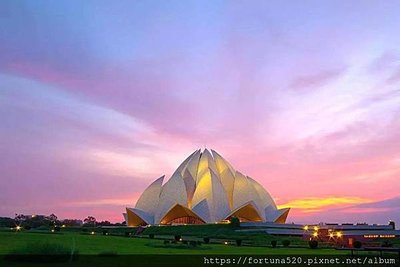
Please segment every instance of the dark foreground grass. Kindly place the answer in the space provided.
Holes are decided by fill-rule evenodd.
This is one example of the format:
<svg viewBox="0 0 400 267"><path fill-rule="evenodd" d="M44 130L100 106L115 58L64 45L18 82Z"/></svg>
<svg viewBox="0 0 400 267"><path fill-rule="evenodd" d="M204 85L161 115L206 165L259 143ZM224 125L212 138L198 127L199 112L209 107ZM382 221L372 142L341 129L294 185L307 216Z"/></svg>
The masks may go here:
<svg viewBox="0 0 400 267"><path fill-rule="evenodd" d="M71 261L77 259L79 253L73 246L71 247L66 246L63 244L39 241L34 243L33 242L29 242L23 246L17 247L5 255L4 256L4 261L19 262L54 262L62 262Z"/></svg>

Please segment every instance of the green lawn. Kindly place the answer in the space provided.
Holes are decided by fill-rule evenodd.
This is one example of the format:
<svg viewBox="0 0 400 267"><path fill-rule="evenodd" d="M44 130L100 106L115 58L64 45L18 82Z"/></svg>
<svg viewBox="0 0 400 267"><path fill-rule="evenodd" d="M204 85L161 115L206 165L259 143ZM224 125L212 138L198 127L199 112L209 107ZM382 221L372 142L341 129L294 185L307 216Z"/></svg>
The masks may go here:
<svg viewBox="0 0 400 267"><path fill-rule="evenodd" d="M304 261L320 256L324 258L328 255L338 257L349 257L350 252L328 248L321 248L315 249L290 247L286 248L282 247L277 248L253 246L236 246L234 240L228 239L232 244L227 245L223 244L224 239L214 239L213 242L220 242L220 244L205 244L195 247L191 247L182 243L165 245L164 240L145 237L132 237L105 235L98 233L93 235L85 233L67 231L59 233L52 233L48 231L39 232L29 231L16 232L6 231L0 231L0 266L11 267L50 267L54 266L61 267L83 267L94 266L98 267L155 266L188 266L192 267L203 266L204 258L221 257L237 259L247 257L255 257L263 255L270 258L297 258L301 255ZM54 261L52 257L58 254L63 254L65 259L60 262ZM199 239L199 237L181 235L185 241ZM158 237L164 237L170 240L174 237L170 235L162 236L160 231ZM377 255L369 252L360 252L360 255ZM30 256L40 254L40 259ZM29 255L24 258L21 254ZM334 265L338 267L347 265ZM164 255L158 257L154 255ZM73 253L75 257L70 256Z"/></svg>
<svg viewBox="0 0 400 267"><path fill-rule="evenodd" d="M218 244L204 244L196 248L168 247L164 245L162 240L143 238L138 238L114 236L105 236L100 234L92 235L87 235L76 233L63 233L59 234L49 233L31 233L27 232L0 232L0 254L5 255L28 245L36 246L35 244L48 242L54 244L60 244L73 249L78 250L80 255L97 255L101 253L110 252L120 255L143 254L199 254L203 255L208 254L242 254L289 255L306 255L329 254L336 255L344 254L348 253L331 249L288 248L255 247Z"/></svg>

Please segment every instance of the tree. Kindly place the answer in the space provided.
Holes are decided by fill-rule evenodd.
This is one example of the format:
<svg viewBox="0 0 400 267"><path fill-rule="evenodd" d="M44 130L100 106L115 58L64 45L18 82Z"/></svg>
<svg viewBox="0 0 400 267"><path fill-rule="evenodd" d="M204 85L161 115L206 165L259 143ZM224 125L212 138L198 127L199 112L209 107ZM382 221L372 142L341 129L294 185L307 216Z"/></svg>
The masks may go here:
<svg viewBox="0 0 400 267"><path fill-rule="evenodd" d="M0 217L0 227L5 227L9 228L10 227L14 227L15 225L15 220L11 218L5 217Z"/></svg>
<svg viewBox="0 0 400 267"><path fill-rule="evenodd" d="M290 240L284 240L283 239L282 244L284 247L289 247L290 243Z"/></svg>
<svg viewBox="0 0 400 267"><path fill-rule="evenodd" d="M309 243L309 247L312 249L316 249L318 246L318 241L316 240L310 240Z"/></svg>
<svg viewBox="0 0 400 267"><path fill-rule="evenodd" d="M102 221L97 223L97 225L102 226L111 226L112 225L111 222L110 222L106 220L107 221Z"/></svg>
<svg viewBox="0 0 400 267"><path fill-rule="evenodd" d="M240 226L240 222L239 218L235 217L231 217L230 220L230 224L232 227L239 228Z"/></svg>
<svg viewBox="0 0 400 267"><path fill-rule="evenodd" d="M26 216L22 214L15 214L15 218L14 219L17 224L20 224L21 222L26 220Z"/></svg>
<svg viewBox="0 0 400 267"><path fill-rule="evenodd" d="M82 225L82 221L77 219L65 219L64 220L63 219L61 223L62 225L71 226L80 226Z"/></svg>
<svg viewBox="0 0 400 267"><path fill-rule="evenodd" d="M356 248L361 248L362 246L362 242L357 240L355 242L354 240L353 247Z"/></svg>
<svg viewBox="0 0 400 267"><path fill-rule="evenodd" d="M84 219L84 227L85 225L88 226L95 226L96 224L96 218L92 216L88 216L88 217Z"/></svg>
<svg viewBox="0 0 400 267"><path fill-rule="evenodd" d="M56 223L56 222L58 218L55 214L53 214L53 213L49 215L48 218L53 224Z"/></svg>

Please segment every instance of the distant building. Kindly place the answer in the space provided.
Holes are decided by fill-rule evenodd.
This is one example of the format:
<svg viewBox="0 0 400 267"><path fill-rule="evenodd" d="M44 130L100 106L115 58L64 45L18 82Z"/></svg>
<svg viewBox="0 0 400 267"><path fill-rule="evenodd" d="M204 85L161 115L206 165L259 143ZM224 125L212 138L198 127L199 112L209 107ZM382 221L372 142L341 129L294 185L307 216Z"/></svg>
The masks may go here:
<svg viewBox="0 0 400 267"><path fill-rule="evenodd" d="M153 182L141 195L134 208L127 207L124 216L128 226L170 224L198 224L223 222L233 217L238 217L240 221L285 223L290 208L278 209L270 194L255 180L235 170L223 157L213 150L209 152L206 148L204 151L198 150L191 154L177 169L168 181L163 184L164 176Z"/></svg>
<svg viewBox="0 0 400 267"><path fill-rule="evenodd" d="M328 243L349 247L353 246L354 241L361 241L365 243L374 244L378 240L388 240L398 238L400 238L400 230L396 230L393 228L393 224L383 225L379 225L375 224L371 225L365 223L359 224L343 223L345 224L329 223L324 223L308 225L296 224L280 224L253 222L245 222L241 224L241 232L263 232L270 235L291 236L298 236L308 240L316 240Z"/></svg>

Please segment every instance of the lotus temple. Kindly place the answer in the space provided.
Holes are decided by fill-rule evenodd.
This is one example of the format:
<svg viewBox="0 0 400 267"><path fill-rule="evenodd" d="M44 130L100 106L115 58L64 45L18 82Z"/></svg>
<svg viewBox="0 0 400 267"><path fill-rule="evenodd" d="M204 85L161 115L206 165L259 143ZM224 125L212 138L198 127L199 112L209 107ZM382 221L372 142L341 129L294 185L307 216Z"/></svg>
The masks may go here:
<svg viewBox="0 0 400 267"><path fill-rule="evenodd" d="M235 169L219 154L213 150L196 151L183 161L170 178L164 183L165 176L160 177L147 187L138 200L134 207L127 207L124 216L128 226L187 224L206 224L223 222L237 216L241 222L260 222L285 223L290 208L278 209L271 195L254 179L241 173Z"/></svg>

